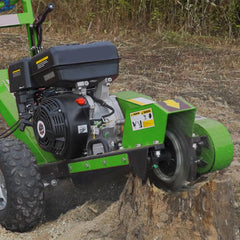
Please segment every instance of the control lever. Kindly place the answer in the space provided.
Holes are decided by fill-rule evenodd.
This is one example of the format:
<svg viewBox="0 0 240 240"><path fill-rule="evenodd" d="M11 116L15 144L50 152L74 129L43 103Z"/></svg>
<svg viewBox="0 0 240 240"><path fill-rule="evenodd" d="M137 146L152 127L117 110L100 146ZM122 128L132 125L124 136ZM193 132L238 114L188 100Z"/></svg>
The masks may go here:
<svg viewBox="0 0 240 240"><path fill-rule="evenodd" d="M55 7L54 4L50 3L49 3L42 14L39 15L35 20L32 26L32 28L36 30L38 43L37 47L34 43L36 41L32 40L34 39L33 33L33 31L31 35L32 41L33 51L33 55L35 55L41 51L42 37L42 25L46 18L49 13L53 11Z"/></svg>
<svg viewBox="0 0 240 240"><path fill-rule="evenodd" d="M49 3L47 7L45 8L44 12L37 17L34 22L34 27L36 28L40 27L45 20L47 16L50 12L54 10L54 4L50 3Z"/></svg>

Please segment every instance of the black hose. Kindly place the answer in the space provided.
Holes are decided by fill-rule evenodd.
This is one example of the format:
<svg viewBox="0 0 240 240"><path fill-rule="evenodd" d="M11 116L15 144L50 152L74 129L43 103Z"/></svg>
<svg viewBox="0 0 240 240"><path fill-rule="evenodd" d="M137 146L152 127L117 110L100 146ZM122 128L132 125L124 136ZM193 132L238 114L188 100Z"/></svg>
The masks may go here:
<svg viewBox="0 0 240 240"><path fill-rule="evenodd" d="M21 122L20 118L18 121L17 121L11 126L6 130L0 134L0 139L6 138L7 137L14 133L19 127Z"/></svg>
<svg viewBox="0 0 240 240"><path fill-rule="evenodd" d="M105 107L111 110L111 112L107 114L103 115L102 115L101 119L91 119L91 124L93 124L95 122L99 122L103 123L103 119L110 116L114 114L115 112L114 108L112 107L102 100L97 98L93 96L92 97L94 101L99 103L100 105L101 103L101 106Z"/></svg>

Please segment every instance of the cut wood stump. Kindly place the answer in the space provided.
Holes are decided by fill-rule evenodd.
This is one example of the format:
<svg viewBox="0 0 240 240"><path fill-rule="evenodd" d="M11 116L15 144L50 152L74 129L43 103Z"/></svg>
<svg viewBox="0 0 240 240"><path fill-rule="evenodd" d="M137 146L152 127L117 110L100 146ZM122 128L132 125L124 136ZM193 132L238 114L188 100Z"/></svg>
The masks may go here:
<svg viewBox="0 0 240 240"><path fill-rule="evenodd" d="M211 174L183 191L173 193L164 191L153 186L148 182L144 185L139 178L130 175L124 190L121 195L119 200L111 205L105 212L94 219L93 221L76 224L72 229L60 238L62 240L75 239L83 239L128 240L210 240L227 240L234 239L234 214L232 185L230 180L219 174Z"/></svg>
<svg viewBox="0 0 240 240"><path fill-rule="evenodd" d="M150 239L159 240L163 239L180 240L211 239L221 240L234 239L234 219L233 196L232 185L230 179L224 179L224 175L210 174L206 179L202 179L190 188L180 192L174 193L169 193L151 186L149 184L143 185L139 179L130 176L125 189L121 196L120 203L120 219L127 230L127 239Z"/></svg>

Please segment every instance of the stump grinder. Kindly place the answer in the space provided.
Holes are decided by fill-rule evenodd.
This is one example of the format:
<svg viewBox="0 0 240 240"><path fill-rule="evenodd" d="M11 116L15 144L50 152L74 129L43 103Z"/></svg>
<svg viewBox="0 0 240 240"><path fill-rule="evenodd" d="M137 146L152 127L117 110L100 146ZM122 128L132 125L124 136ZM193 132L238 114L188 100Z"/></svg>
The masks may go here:
<svg viewBox="0 0 240 240"><path fill-rule="evenodd" d="M105 41L86 44L72 44L56 46L43 50L41 45L42 41L42 24L47 16L55 7L50 3L41 15L34 19L31 0L5 0L0 2L0 28L26 26L26 33L30 48L30 55L10 64L9 68L0 70L0 113L7 124L10 127L0 134L0 223L9 230L22 232L30 230L42 220L44 205L44 186L55 183L60 178L101 171L110 168L127 167L144 182L148 180L158 187L174 191L186 188L201 175L225 168L230 165L233 157L233 145L231 137L228 131L220 122L196 115L196 108L182 98L171 99L158 102L152 98L143 94L131 91L109 93L109 87L118 76L120 59L116 47L110 42ZM16 3L21 13L12 13ZM6 14L6 10L11 10L10 14Z"/></svg>

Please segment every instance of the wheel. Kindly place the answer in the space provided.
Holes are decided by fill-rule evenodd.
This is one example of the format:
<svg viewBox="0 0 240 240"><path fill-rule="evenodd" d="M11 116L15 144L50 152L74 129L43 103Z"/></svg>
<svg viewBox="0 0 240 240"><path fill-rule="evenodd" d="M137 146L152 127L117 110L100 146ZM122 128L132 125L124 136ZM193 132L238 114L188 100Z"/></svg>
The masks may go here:
<svg viewBox="0 0 240 240"><path fill-rule="evenodd" d="M16 139L6 139L0 140L0 223L7 229L13 231L25 232L30 230L34 227L41 221L43 213L43 208L44 190L37 164L33 155L25 144Z"/></svg>
<svg viewBox="0 0 240 240"><path fill-rule="evenodd" d="M183 133L174 127L169 127L166 133L164 144L165 148L160 151L160 155L157 159L153 157L154 154L153 149L150 153L150 157L152 161L153 165L150 175L150 179L157 187L164 188L172 190L177 190L181 188L184 184L188 178L190 169L191 157L192 149L190 139L184 136Z"/></svg>

